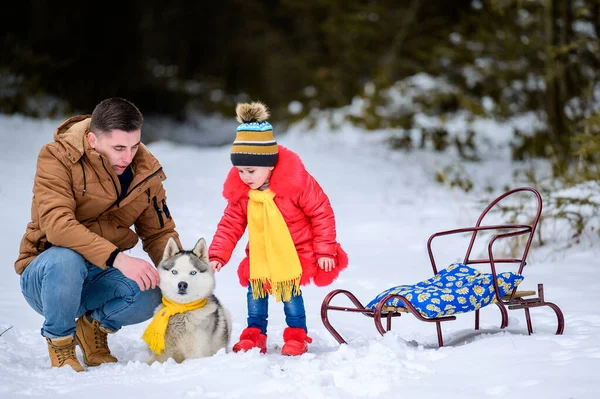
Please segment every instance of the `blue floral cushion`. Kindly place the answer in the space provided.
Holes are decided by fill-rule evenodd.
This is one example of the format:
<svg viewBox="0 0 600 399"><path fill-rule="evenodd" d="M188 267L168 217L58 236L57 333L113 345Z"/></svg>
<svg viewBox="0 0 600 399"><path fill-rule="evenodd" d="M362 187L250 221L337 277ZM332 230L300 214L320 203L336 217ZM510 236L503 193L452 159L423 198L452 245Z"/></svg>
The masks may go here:
<svg viewBox="0 0 600 399"><path fill-rule="evenodd" d="M483 273L478 270L465 265L456 263L441 271L431 278L413 285L403 285L390 288L377 295L365 308L374 309L381 300L388 295L395 294L404 296L420 313L424 318L435 318L473 311L495 302L493 279L491 273ZM497 273L497 279L501 297L523 282L523 276L510 272ZM396 298L392 298L383 306L392 307L405 307L403 302Z"/></svg>

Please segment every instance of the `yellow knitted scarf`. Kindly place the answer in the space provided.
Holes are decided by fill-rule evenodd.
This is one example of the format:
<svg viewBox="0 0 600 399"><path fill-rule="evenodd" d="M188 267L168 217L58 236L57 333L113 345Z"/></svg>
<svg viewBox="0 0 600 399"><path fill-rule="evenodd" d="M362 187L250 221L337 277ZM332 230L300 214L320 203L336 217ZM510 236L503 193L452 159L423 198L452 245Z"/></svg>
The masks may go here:
<svg viewBox="0 0 600 399"><path fill-rule="evenodd" d="M249 191L248 213L250 276L250 282L254 299L263 298L267 294L273 295L277 301L289 301L293 295L297 295L301 292L299 288L302 269L296 249L289 230L281 213L273 199L276 194L268 189L262 191L253 189Z"/></svg>
<svg viewBox="0 0 600 399"><path fill-rule="evenodd" d="M162 300L164 307L157 312L149 325L143 334L142 338L154 353L159 354L165 349L165 337L166 331L170 317L176 314L197 309L206 305L206 299L199 300L183 304L168 300L167 298L163 297Z"/></svg>

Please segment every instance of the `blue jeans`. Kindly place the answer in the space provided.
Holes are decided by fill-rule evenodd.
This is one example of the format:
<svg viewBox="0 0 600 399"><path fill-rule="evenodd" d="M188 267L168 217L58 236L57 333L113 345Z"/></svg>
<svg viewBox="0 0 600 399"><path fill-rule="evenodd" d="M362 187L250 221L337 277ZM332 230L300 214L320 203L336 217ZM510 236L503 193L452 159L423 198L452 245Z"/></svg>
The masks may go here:
<svg viewBox="0 0 600 399"><path fill-rule="evenodd" d="M88 262L78 253L69 249L55 246L41 253L25 269L20 278L21 290L26 300L31 307L45 318L41 331L43 337L54 338L74 335L76 328L76 319L85 314L89 317L98 321L100 326L112 331L119 330L122 326L140 323L152 317L155 309L161 302L161 294L159 288L141 291L137 283L124 276L119 270L112 268L102 269Z"/></svg>
<svg viewBox="0 0 600 399"><path fill-rule="evenodd" d="M268 303L269 297L268 295L263 298L254 299L252 293L251 285L249 283L247 297L248 315L248 327L254 327L260 329L263 334L267 334ZM306 316L302 294L301 291L299 295L291 297L290 301L283 301L284 311L286 318L286 323L289 327L296 328L303 328L307 333Z"/></svg>

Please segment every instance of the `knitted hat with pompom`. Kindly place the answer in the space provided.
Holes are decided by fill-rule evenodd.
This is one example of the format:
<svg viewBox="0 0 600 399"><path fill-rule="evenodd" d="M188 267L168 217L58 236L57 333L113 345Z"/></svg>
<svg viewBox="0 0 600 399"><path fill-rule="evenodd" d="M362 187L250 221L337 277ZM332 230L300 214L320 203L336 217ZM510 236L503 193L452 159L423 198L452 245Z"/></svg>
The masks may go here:
<svg viewBox="0 0 600 399"><path fill-rule="evenodd" d="M278 159L278 145L274 138L271 124L267 120L270 115L265 105L260 102L254 102L250 103L241 103L236 106L236 119L240 124L237 129L236 138L232 146L231 153L231 160L234 166L275 166Z"/></svg>

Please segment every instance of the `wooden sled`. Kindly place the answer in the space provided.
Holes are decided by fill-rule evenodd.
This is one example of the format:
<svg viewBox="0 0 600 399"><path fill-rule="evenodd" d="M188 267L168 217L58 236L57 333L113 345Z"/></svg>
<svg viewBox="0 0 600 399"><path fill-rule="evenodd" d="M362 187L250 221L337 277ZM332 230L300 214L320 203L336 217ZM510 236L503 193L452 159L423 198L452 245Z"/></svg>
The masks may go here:
<svg viewBox="0 0 600 399"><path fill-rule="evenodd" d="M509 191L501 195L488 205L479 217L474 227L461 228L434 233L428 240L427 245L428 252L434 276L438 276L438 272L431 246L433 240L437 237L448 235L464 233L471 233L471 238L462 265L483 264L489 265L491 270L490 279L493 283L493 296L501 314L501 329L508 326L508 310L524 309L527 324L528 334L533 334L533 329L530 312L531 308L548 306L556 313L558 326L555 334L562 334L564 330L564 317L560 308L556 304L545 301L543 284L537 284L537 291L519 291L516 286L511 291L501 295L502 291L499 287L497 265L502 263L519 264L516 274L522 276L528 254L540 216L542 208L542 200L540 195L535 189L524 187ZM329 311L336 311L360 313L373 319L376 329L383 335L392 328L392 319L406 313L411 313L420 321L436 324L439 347L443 346L441 323L456 320L456 316L452 315L437 317L425 317L422 310L418 311L406 295L392 294L388 295L369 307L365 307L350 291L342 289L336 289L327 294L322 303L321 310L321 316L324 326L340 344L347 342L331 324L328 315ZM531 224L481 225L482 220L501 200L513 194L522 192L528 192L534 195L537 201L537 208L535 216ZM521 258L495 259L492 251L494 243L498 240L527 234L527 238ZM484 231L493 233L487 244L488 257L483 259L469 259L478 233ZM353 306L339 306L331 305L331 301L338 295L342 295L348 298ZM475 330L479 329L479 307L475 311ZM397 306L386 306L390 301L395 302ZM385 329L382 322L383 318L386 322ZM492 289L490 284L490 295Z"/></svg>

